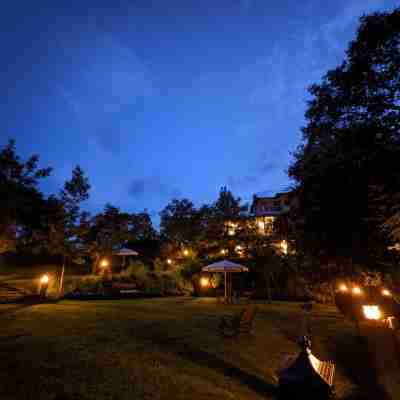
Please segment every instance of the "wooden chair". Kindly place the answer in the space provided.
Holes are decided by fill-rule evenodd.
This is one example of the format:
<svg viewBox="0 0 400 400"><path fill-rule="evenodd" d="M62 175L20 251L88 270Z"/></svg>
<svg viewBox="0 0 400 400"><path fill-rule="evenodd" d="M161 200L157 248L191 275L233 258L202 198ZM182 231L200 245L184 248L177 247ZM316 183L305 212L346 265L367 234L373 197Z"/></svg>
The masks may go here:
<svg viewBox="0 0 400 400"><path fill-rule="evenodd" d="M239 312L229 317L225 316L221 318L218 328L220 333L223 337L227 337L236 338L241 334L251 334L254 318L258 308L249 304Z"/></svg>

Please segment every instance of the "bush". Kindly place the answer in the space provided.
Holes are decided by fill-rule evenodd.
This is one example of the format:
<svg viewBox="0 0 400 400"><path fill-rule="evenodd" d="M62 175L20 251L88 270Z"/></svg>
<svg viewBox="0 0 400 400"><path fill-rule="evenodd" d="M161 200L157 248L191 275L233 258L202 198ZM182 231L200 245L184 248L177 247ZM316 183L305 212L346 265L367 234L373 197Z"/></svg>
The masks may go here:
<svg viewBox="0 0 400 400"><path fill-rule="evenodd" d="M76 283L75 291L76 290L78 290L84 292L100 292L104 289L102 277L95 275L90 275L79 279Z"/></svg>
<svg viewBox="0 0 400 400"><path fill-rule="evenodd" d="M140 261L130 262L130 265L119 273L112 275L112 281L115 286L118 286L118 283L125 284L129 284L141 291L147 293L165 295L179 295L183 293L180 279L176 271L152 271ZM82 277L76 277L67 281L65 285L65 293L71 292L77 290L84 292L88 291L95 292L100 292L104 290L105 283L102 276L93 275Z"/></svg>
<svg viewBox="0 0 400 400"><path fill-rule="evenodd" d="M333 304L334 302L334 282L322 282L314 285L313 286L311 290L311 298L316 302L324 304Z"/></svg>

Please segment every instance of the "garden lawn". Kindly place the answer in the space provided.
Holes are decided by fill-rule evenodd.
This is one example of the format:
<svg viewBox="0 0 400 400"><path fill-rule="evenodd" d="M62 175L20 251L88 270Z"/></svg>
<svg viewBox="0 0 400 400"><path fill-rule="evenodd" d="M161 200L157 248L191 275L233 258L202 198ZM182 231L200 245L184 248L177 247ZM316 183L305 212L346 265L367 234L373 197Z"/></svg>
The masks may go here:
<svg viewBox="0 0 400 400"><path fill-rule="evenodd" d="M160 299L105 301L63 301L57 304L0 306L0 399L64 400L145 399L272 399L276 389L276 372L286 356L298 351L295 340L299 334L301 314L299 304L291 303L258 304L259 310L254 323L254 335L236 340L221 339L216 329L220 316L237 312L241 307L217 304L215 299L201 298L158 298ZM356 339L354 327L340 316L333 307L315 306L312 320L315 354L323 359L333 359L338 365L335 382L338 398L371 398L377 393L374 378L367 367L366 356L362 346ZM358 384L366 379L364 395L353 397L354 392L361 393Z"/></svg>

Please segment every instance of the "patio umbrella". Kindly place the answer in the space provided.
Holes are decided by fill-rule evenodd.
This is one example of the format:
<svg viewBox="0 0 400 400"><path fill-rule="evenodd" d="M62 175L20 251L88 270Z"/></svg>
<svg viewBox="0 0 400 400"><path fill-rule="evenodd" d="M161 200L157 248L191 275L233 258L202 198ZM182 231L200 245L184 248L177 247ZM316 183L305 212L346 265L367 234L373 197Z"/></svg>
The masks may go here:
<svg viewBox="0 0 400 400"><path fill-rule="evenodd" d="M229 273L247 272L248 268L239 264L237 264L227 260L222 260L217 262L216 262L202 268L202 271L207 272L223 272L225 280L225 299L232 298L232 288L231 286L232 284Z"/></svg>
<svg viewBox="0 0 400 400"><path fill-rule="evenodd" d="M113 252L113 255L120 256L124 257L123 258L122 266L126 265L125 264L125 257L128 256L136 256L139 254L135 251L127 248L121 248L120 250Z"/></svg>

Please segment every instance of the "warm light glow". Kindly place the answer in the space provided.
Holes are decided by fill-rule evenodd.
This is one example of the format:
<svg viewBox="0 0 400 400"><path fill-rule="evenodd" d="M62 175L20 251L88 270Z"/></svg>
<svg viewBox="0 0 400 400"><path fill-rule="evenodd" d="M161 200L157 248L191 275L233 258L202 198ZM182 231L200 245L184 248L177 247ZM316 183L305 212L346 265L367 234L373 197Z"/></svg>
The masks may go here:
<svg viewBox="0 0 400 400"><path fill-rule="evenodd" d="M220 253L222 254L226 254L226 250L225 249L221 249Z"/></svg>
<svg viewBox="0 0 400 400"><path fill-rule="evenodd" d="M105 259L103 259L100 264L101 267L107 267L108 265L108 261Z"/></svg>
<svg viewBox="0 0 400 400"><path fill-rule="evenodd" d="M345 284L341 284L339 288L340 291L347 292L348 290L347 286Z"/></svg>
<svg viewBox="0 0 400 400"><path fill-rule="evenodd" d="M240 245L236 245L238 246L235 246L235 250L236 252L241 253L243 249L244 248Z"/></svg>
<svg viewBox="0 0 400 400"><path fill-rule="evenodd" d="M49 282L49 278L47 274L46 274L42 276L40 280L41 283L43 284L47 284Z"/></svg>
<svg viewBox="0 0 400 400"><path fill-rule="evenodd" d="M187 256L188 256L189 252L186 248L183 252L184 255Z"/></svg>
<svg viewBox="0 0 400 400"><path fill-rule="evenodd" d="M171 259L167 259L167 263L170 264L172 264L172 260Z"/></svg>
<svg viewBox="0 0 400 400"><path fill-rule="evenodd" d="M286 240L282 240L280 244L281 249L284 254L287 254L288 252L288 244Z"/></svg>
<svg viewBox="0 0 400 400"><path fill-rule="evenodd" d="M382 295L385 296L391 296L391 292L389 290L385 289L382 290Z"/></svg>
<svg viewBox="0 0 400 400"><path fill-rule="evenodd" d="M228 222L227 224L228 228L228 235L232 236L235 235L237 226L238 226L237 224L232 222Z"/></svg>
<svg viewBox="0 0 400 400"><path fill-rule="evenodd" d="M356 288L355 286L352 290L353 294L360 295L362 292L360 288L356 286Z"/></svg>
<svg viewBox="0 0 400 400"><path fill-rule="evenodd" d="M363 311L364 315L367 319L374 320L378 320L381 318L382 314L377 305L363 305Z"/></svg>
<svg viewBox="0 0 400 400"><path fill-rule="evenodd" d="M202 278L201 278L200 282L203 287L205 287L209 285L209 279L204 277Z"/></svg>
<svg viewBox="0 0 400 400"><path fill-rule="evenodd" d="M270 235L273 233L274 227L274 222L275 218L271 216L265 216L256 219L259 233L265 235Z"/></svg>

